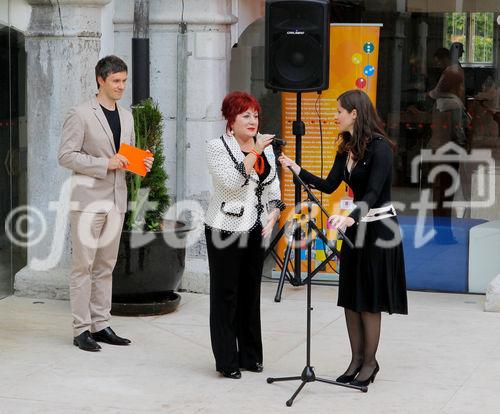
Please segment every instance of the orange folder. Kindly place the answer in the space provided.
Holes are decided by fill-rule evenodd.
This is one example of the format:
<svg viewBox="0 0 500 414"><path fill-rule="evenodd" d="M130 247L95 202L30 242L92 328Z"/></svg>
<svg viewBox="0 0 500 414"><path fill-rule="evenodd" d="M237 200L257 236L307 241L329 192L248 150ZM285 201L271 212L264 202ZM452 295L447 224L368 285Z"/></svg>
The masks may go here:
<svg viewBox="0 0 500 414"><path fill-rule="evenodd" d="M124 156L128 159L129 163L127 167L121 168L123 169L137 174L143 177L147 174L147 170L144 164L144 159L148 157L152 157L151 153L145 150L140 149L130 145L122 143L120 146L118 153Z"/></svg>

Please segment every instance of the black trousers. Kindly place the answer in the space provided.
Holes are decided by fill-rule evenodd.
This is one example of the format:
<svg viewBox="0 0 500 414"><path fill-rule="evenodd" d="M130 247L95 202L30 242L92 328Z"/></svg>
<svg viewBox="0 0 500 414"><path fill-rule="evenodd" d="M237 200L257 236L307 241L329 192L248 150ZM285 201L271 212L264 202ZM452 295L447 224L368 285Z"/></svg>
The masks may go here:
<svg viewBox="0 0 500 414"><path fill-rule="evenodd" d="M263 361L260 313L260 296L264 251L262 246L261 225L248 233L238 234L222 232L206 227L205 231L210 274L210 327L212 347L218 371L232 371L254 365ZM219 246L222 240L225 246Z"/></svg>

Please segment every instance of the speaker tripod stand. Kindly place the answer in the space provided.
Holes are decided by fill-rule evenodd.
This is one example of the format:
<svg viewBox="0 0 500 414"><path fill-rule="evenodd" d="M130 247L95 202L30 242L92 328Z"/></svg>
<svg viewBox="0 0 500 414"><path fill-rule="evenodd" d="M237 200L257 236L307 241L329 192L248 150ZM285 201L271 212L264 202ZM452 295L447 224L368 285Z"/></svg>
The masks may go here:
<svg viewBox="0 0 500 414"><path fill-rule="evenodd" d="M294 214L292 219L283 226L283 232L276 237L281 237L284 233L286 236L286 247L283 260L278 256L279 262L277 261L281 271L274 300L276 302L280 302L285 281L286 279L294 286L300 286L305 284L307 280L297 279L296 276L292 276L288 270L288 266L292 261L292 253L297 245L300 244L301 236L301 224L303 221L303 214L298 213ZM311 278L324 268L327 263L335 257L335 252L333 251L314 269L307 276ZM331 247L330 242L314 223L312 224L316 235L321 239L325 246Z"/></svg>
<svg viewBox="0 0 500 414"><path fill-rule="evenodd" d="M302 281L300 277L300 273L296 273L292 268L293 274L288 270L288 265L290 262L291 250L287 257L285 254L283 261L281 257L276 253L275 249L281 237L286 234L287 246L293 245L293 240L297 237L295 231L300 230L300 226L298 222L300 218L300 214L295 214L291 222L285 223L279 230L267 248L264 257L264 261L270 253L281 270L278 286L274 301L279 303L281 300L281 294L284 284L286 278L293 286L298 286L302 285Z"/></svg>
<svg viewBox="0 0 500 414"><path fill-rule="evenodd" d="M288 271L288 265L290 262L292 250L296 250L301 238L301 229L300 222L302 219L302 214L295 213L291 222L285 224L277 235L275 240L282 236L287 225L289 226L287 241L287 246L284 255L284 260L277 261L281 269L281 272L275 297L275 302L280 302L285 279L287 279L295 286L306 284L307 279L297 281L297 274L300 274L300 268L295 272L295 277L291 277ZM307 277L311 279L331 260L338 254L336 248L332 246L330 242L324 234L318 228L315 223L310 220L316 235L320 238L324 245L330 247L331 253L313 270L308 272ZM319 207L322 213L329 217L329 214L319 201L310 190L309 188L292 169L288 167L294 175L299 187L302 186L306 189L308 196L305 203L313 203ZM342 230L338 229L338 234L350 248L353 248L352 243ZM272 251L275 257L277 256L273 249ZM274 250L275 245L271 244Z"/></svg>
<svg viewBox="0 0 500 414"><path fill-rule="evenodd" d="M324 242L328 244L334 255L338 255L339 253L335 246L331 245L326 237L319 229L312 218L312 205L317 204L323 211L324 209L311 191L291 168L289 168L292 172L297 180L306 191L308 195L307 204L307 213L308 217L306 234L307 254L307 276L304 282L307 287L307 301L306 308L307 312L306 337L306 364L300 376L282 377L277 378L273 377L266 378L268 383L300 380L302 382L290 399L286 401L286 405L290 407L297 396L307 383L316 381L358 390L366 393L368 389L366 386L359 387L354 385L341 383L316 376L314 369L311 365L311 313L313 309L311 305L311 296L313 272L312 269L312 260L311 256L313 239L313 233L317 234ZM345 243L352 247L352 242L342 232ZM300 230L300 223L298 225Z"/></svg>

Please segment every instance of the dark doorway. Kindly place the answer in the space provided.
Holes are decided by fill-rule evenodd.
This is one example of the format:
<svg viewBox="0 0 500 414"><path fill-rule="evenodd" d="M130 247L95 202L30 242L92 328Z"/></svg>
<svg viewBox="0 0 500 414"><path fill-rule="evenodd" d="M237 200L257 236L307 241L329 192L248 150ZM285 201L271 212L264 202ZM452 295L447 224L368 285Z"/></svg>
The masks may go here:
<svg viewBox="0 0 500 414"><path fill-rule="evenodd" d="M11 212L18 207L26 204L26 180L27 174L26 161L27 157L26 116L26 58L23 35L7 26L0 25L0 167L2 171L0 175L0 222L5 224L0 227L0 298L10 295L13 290L13 278L15 273L26 264L26 248L13 240L20 240L16 235L27 224L20 222L21 228L17 227L10 219Z"/></svg>

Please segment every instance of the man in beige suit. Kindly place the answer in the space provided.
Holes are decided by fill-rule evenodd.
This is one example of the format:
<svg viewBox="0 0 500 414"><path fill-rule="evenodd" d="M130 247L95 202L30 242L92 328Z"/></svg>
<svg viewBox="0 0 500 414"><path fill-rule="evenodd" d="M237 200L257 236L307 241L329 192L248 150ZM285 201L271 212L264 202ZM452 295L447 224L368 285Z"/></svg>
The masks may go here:
<svg viewBox="0 0 500 414"><path fill-rule="evenodd" d="M107 56L96 64L96 79L99 91L95 98L70 110L63 126L62 137L58 156L59 164L73 171L70 213L73 264L70 279L70 301L73 319L74 345L85 351L98 351L102 349L96 341L117 345L128 345L130 340L117 336L109 326L112 290L112 273L117 259L120 237L127 205L127 191L124 168L128 163L127 159L117 153L121 143L135 145L134 123L132 114L115 103L123 97L127 78L127 65L117 56ZM153 161L152 157L145 160L147 171L151 168Z"/></svg>

